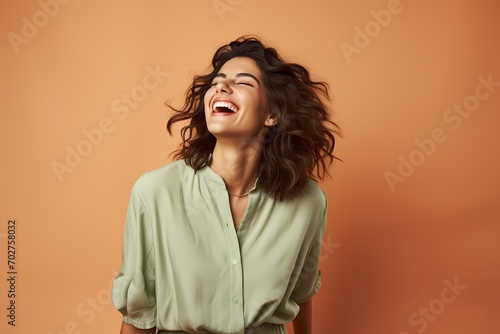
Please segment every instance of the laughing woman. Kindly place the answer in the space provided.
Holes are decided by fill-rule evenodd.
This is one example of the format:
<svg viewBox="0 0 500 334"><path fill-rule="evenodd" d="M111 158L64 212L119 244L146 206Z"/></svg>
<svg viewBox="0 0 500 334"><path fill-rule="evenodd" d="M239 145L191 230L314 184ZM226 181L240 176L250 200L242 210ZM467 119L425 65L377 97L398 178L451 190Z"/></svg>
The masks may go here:
<svg viewBox="0 0 500 334"><path fill-rule="evenodd" d="M327 226L327 198L315 181L323 179L335 157L333 151L338 127L329 117L325 103L329 99L326 83L312 81L307 70L302 66L284 61L273 48L266 47L257 38L243 37L217 49L213 59L210 74L195 77L186 94L186 103L168 120L167 127L170 134L174 123L189 120L188 124L181 130L183 141L176 155L177 161L142 175L133 186L125 227L122 266L113 286L113 304L124 315L120 334L147 333L244 333L286 334L285 324L293 321L295 334L310 334L312 325L312 298L320 287L319 259L323 236Z"/></svg>

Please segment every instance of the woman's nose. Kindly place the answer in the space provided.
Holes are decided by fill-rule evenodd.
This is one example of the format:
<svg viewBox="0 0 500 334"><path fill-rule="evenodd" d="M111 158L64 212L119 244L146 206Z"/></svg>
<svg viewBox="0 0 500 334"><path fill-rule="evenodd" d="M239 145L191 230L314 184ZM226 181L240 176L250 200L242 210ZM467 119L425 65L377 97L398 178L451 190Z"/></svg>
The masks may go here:
<svg viewBox="0 0 500 334"><path fill-rule="evenodd" d="M215 87L216 88L216 92L225 92L227 93L231 90L225 81L221 81L217 83Z"/></svg>

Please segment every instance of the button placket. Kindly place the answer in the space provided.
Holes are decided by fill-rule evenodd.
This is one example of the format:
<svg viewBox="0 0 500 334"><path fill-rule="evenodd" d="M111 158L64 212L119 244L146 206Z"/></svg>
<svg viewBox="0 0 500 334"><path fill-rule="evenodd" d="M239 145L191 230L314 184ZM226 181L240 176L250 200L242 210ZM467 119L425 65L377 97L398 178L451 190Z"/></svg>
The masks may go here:
<svg viewBox="0 0 500 334"><path fill-rule="evenodd" d="M230 308L230 319L228 319L231 329L231 331L236 333L244 329L243 298L243 276L242 267L238 266L241 258L239 241L232 218L229 202L229 198L226 191L222 191L216 205L218 205L222 222L226 225L223 229L225 236L227 248L227 256L229 260L229 282L230 280L228 295L231 307Z"/></svg>

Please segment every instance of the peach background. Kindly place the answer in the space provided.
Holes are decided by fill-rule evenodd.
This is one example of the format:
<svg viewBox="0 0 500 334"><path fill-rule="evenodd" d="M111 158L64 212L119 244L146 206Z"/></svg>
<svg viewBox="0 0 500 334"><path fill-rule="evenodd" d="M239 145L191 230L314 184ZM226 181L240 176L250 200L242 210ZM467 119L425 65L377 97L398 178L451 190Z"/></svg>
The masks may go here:
<svg viewBox="0 0 500 334"><path fill-rule="evenodd" d="M388 1L310 1L219 0L232 8L219 17L212 0L174 1L74 1L59 5L59 12L41 25L37 33L15 51L8 39L8 33L22 34L23 16L32 22L41 8L36 0L3 1L0 6L1 53L0 134L2 169L0 175L1 304L0 333L118 333L120 316L109 302L109 285L120 264L123 225L131 186L140 173L169 163L168 154L179 144L179 136L169 137L163 127L170 113L162 104L168 99L179 105L192 76L204 72L217 47L243 34L256 33L290 60L307 65L316 78L330 82L334 98L335 119L344 129L344 138L338 140L337 153L345 162L333 165L334 178L321 184L331 200L322 267L324 274L323 287L314 300L314 332L319 334L492 333L500 332L500 258L498 126L499 122L500 86L455 130L443 118L446 110L475 92L479 75L500 82L499 6L495 1L401 1L401 9L349 62L340 49L341 42L353 44L356 27L364 28L373 18L369 11L387 9ZM16 328L6 327L6 230L10 217L18 221L18 315ZM396 174L400 155L407 158L417 147L414 141L429 138L435 128L441 128L447 136L411 175L391 191L383 175L387 170ZM53 161L64 163L67 145L74 149L85 138L81 131L94 129L106 118L115 126L81 163L59 181L52 167ZM113 102L142 83L147 67L158 67L169 75L122 119L111 108ZM438 307L444 280L455 280L468 287L425 328L410 324L408 318L422 306Z"/></svg>

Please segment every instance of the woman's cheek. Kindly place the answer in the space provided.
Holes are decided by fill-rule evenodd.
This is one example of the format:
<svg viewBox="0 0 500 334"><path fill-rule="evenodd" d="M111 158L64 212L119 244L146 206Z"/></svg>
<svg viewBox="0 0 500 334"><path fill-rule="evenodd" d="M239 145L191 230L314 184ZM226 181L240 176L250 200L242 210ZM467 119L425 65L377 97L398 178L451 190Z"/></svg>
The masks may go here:
<svg viewBox="0 0 500 334"><path fill-rule="evenodd" d="M204 99L204 104L206 108L208 104L212 95L211 92L212 89L209 89L205 94Z"/></svg>

